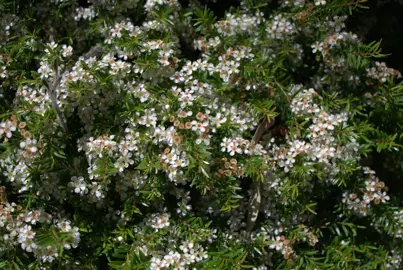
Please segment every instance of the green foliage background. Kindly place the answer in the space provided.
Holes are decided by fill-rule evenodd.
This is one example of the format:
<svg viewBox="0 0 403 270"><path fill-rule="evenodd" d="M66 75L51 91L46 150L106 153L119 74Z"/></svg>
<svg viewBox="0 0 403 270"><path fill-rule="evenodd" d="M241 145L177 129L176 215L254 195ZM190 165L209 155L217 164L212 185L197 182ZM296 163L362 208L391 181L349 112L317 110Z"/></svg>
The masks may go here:
<svg viewBox="0 0 403 270"><path fill-rule="evenodd" d="M226 19L197 1L192 1L188 6L165 3L146 11L147 1L29 1L0 0L0 13L2 25L14 24L0 45L0 66L6 66L7 76L1 78L0 121L13 120L26 123L26 129L38 142L39 155L28 158L21 154L21 144L26 138L18 128L9 139L5 132L0 135L2 203L1 222L8 222L24 211L40 209L56 218L67 218L81 235L77 248L64 248L74 240L71 232L63 232L56 222L33 224L36 245L56 248L59 257L49 262L0 236L0 269L157 269L151 258L160 258L189 241L204 248L208 258L182 266L197 269L402 269L403 187L402 183L403 113L403 86L397 72L389 70L390 74L384 81L369 76L367 70L377 66L374 62L388 56L381 52L381 40L365 44L359 41L347 42L312 54L312 45L326 40L332 33L325 24L335 16L349 16L355 12L365 12L366 1L333 0L322 6L306 0L302 5L255 0L243 1L243 5L229 8L227 12L238 18L263 13L266 21L252 28L253 35L241 29L227 35L217 30L217 23ZM195 142L200 137L190 130L179 131L181 146L190 163L182 170L188 181L181 186L183 195L174 181L170 180L162 157L163 144L151 143L147 125L132 125L131 120L139 118L153 108L158 110L157 125L166 128L174 126L168 118L182 107L170 90L176 85L169 77L192 61L205 60L217 66L229 48L250 47L255 58L241 58L239 72L225 81L218 73L212 74L205 70L194 71L193 79L212 85L211 96L219 99L223 107L230 103L251 113L256 124L252 130L244 130L227 119L211 137L210 144ZM315 88L317 95L314 102L329 113L348 113L348 122L333 129L336 142L343 147L355 139L358 156L332 163L338 172L331 180L325 164L319 160L310 162L304 155L296 157L294 166L287 172L277 166L272 154L235 154L237 164L232 172L219 177L222 157L228 161L234 156L220 149L222 140L240 134L244 140L253 140L259 122L275 120L275 125L265 132L263 141L272 139L284 147L296 137L309 141L311 119L305 115L296 115L290 108L303 89ZM133 163L123 170L139 182L138 187L121 192L117 187L124 177L107 151L100 158L88 159L89 151L82 149L82 141L114 135L123 137L127 128L138 133L138 156L133 155ZM83 79L66 83L67 100L60 117L49 98L43 116L36 110L35 103L19 98L18 89L25 88L50 91L53 77L41 78L41 61L47 62L51 69L69 72L75 67L81 67L94 81ZM342 199L345 193L364 193L367 177L361 170L369 166L384 184L390 201L371 206L370 214L364 216L354 213ZM104 188L106 198L100 206L72 192L71 179L82 175L88 184L94 181ZM98 63L109 53L116 58L124 54L123 62L132 65L131 72L111 74L109 66L99 67L79 58L97 50L93 55ZM130 21L137 27L150 20L159 26L134 36L122 30L123 35L106 44L107 35L119 22ZM168 67L161 65L157 51L145 50L146 42L160 40L171 47L179 62ZM295 33L275 39L267 33L266 26L274 21L278 13L295 24ZM89 120L80 115L80 109L95 90L102 99L98 113ZM207 52L194 48L194 39L206 40L219 38L221 44ZM144 83L151 100L143 102L125 87ZM98 15L90 20L75 20L76 8L92 6ZM8 161L27 161L26 175L10 175ZM156 231L149 223L155 213L169 219L169 226ZM256 221L250 223L252 210L249 206L257 192L263 193ZM73 46L72 57L63 57L59 47L51 49L50 41ZM206 108L206 101L201 97L193 102L193 117ZM182 215L177 210L182 199L188 196L192 210ZM228 220L239 216L245 227L231 231ZM275 178L281 179L280 189L264 190L263 186ZM21 193L12 178L28 179L28 188ZM46 197L40 196L45 188L53 183L58 187ZM5 207L12 202L16 203L15 212L5 215ZM0 227L2 234L8 234L11 229L4 225ZM66 120L66 130L60 123L60 118ZM249 85L257 85L256 89L244 90ZM352 82L351 77L359 77L359 83ZM247 224L251 224L254 230L247 232ZM275 247L280 241L283 246L279 251ZM218 213L207 212L208 206ZM65 102L59 94L59 104ZM134 66L142 70L136 74Z"/></svg>

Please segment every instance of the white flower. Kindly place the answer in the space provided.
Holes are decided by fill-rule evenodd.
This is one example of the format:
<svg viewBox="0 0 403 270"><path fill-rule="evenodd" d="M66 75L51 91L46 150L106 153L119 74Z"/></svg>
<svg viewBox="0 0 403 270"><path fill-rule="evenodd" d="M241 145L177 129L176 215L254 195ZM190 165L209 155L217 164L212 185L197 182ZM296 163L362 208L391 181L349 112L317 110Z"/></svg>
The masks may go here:
<svg viewBox="0 0 403 270"><path fill-rule="evenodd" d="M87 193L88 193L88 189L86 184L84 180L84 177L80 176L78 177L74 176L71 178L71 182L69 183L69 187L70 186L73 188L72 191L78 194L83 195Z"/></svg>
<svg viewBox="0 0 403 270"><path fill-rule="evenodd" d="M12 132L16 131L16 125L14 125L12 121L8 120L5 122L1 122L0 125L0 135L5 133L8 138L11 138L12 136Z"/></svg>
<svg viewBox="0 0 403 270"><path fill-rule="evenodd" d="M0 66L0 77L2 78L6 78L7 77L7 73L6 66L2 66L1 68Z"/></svg>
<svg viewBox="0 0 403 270"><path fill-rule="evenodd" d="M379 195L379 197L382 203L384 203L389 200L390 200L389 194L388 196L386 192L383 192L383 193Z"/></svg>
<svg viewBox="0 0 403 270"><path fill-rule="evenodd" d="M50 48L46 48L44 51L47 53L50 53L49 49L52 50L53 50L59 45L53 41L51 43L47 43L47 46Z"/></svg>
<svg viewBox="0 0 403 270"><path fill-rule="evenodd" d="M72 55L72 50L73 50L72 46L68 46L64 44L62 47L63 51L62 52L63 57L67 57Z"/></svg>
<svg viewBox="0 0 403 270"><path fill-rule="evenodd" d="M157 231L160 229L167 227L170 225L169 220L169 214L152 214L148 222L149 222L151 227L155 229Z"/></svg>
<svg viewBox="0 0 403 270"><path fill-rule="evenodd" d="M37 246L31 238L28 238L24 240L21 244L21 248L27 251L28 252L33 252L37 247Z"/></svg>
<svg viewBox="0 0 403 270"><path fill-rule="evenodd" d="M375 183L375 181L371 181L367 180L368 181L365 181L366 186L366 190L372 192L376 191L375 190L376 181Z"/></svg>
<svg viewBox="0 0 403 270"><path fill-rule="evenodd" d="M323 44L322 42L318 42L311 46L312 50L313 48L312 53L321 52L323 48Z"/></svg>
<svg viewBox="0 0 403 270"><path fill-rule="evenodd" d="M44 79L48 78L51 74L52 73L52 69L49 67L48 63L44 62L46 61L41 61L40 63L40 67L37 72L41 74L41 78Z"/></svg>

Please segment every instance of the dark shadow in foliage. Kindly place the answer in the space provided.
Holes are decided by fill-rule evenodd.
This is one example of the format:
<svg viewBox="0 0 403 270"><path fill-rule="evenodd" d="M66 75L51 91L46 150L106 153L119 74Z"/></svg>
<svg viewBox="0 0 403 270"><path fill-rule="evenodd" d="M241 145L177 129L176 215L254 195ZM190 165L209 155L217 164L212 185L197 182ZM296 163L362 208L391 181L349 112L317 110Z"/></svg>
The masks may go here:
<svg viewBox="0 0 403 270"><path fill-rule="evenodd" d="M370 8L360 13L356 13L347 20L347 28L351 31L358 34L362 41L368 43L374 41L382 40L381 46L383 54L392 54L387 57L377 60L386 63L389 67L403 71L403 16L403 4L400 4L395 1L379 1L369 1L365 4ZM387 161L387 157L388 153L373 153L369 166L376 171L377 175L389 188L388 194L395 196L402 196L403 192L403 186L401 182L402 169L398 170L387 170L384 166ZM396 132L395 120L386 118L384 114L380 114L373 115L373 119L376 125L388 125L387 130L392 134Z"/></svg>
<svg viewBox="0 0 403 270"><path fill-rule="evenodd" d="M208 9L214 11L214 13L217 17L218 19L223 18L228 11L230 7L237 7L241 4L239 0L230 0L226 1L220 0L216 0L216 3L206 0L200 0L201 5L206 5ZM179 3L185 8L189 6L189 0L179 0Z"/></svg>
<svg viewBox="0 0 403 270"><path fill-rule="evenodd" d="M87 8L91 6L92 4L88 2L90 1L84 0L78 0L77 2L78 6L85 8Z"/></svg>
<svg viewBox="0 0 403 270"><path fill-rule="evenodd" d="M375 0L364 3L370 8L364 10L360 13L356 12L347 20L347 29L355 33L357 33L362 40L367 43L383 39L382 40L381 49L382 47L382 53L393 54L385 59L379 59L385 62L388 66L403 71L403 52L402 48L403 42L403 4L396 3L395 1L373 1Z"/></svg>

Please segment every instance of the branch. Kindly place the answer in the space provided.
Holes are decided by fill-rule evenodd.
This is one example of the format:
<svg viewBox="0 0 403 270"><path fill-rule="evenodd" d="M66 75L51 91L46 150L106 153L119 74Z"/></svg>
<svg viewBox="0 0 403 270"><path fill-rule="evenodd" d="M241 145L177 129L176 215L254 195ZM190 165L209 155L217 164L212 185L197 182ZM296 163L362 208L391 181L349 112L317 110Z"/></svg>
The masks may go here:
<svg viewBox="0 0 403 270"><path fill-rule="evenodd" d="M42 81L47 90L49 96L51 100L52 106L54 109L61 125L67 134L68 130L63 114L61 112L59 107L57 103L57 88L59 85L62 77L59 73L58 68L58 63L57 58L54 62L54 66L53 67L55 71L55 75L53 83L50 87L46 80L42 79Z"/></svg>
<svg viewBox="0 0 403 270"><path fill-rule="evenodd" d="M83 55L83 56L85 59L93 57L95 57L97 58L101 56L104 50L101 46L102 45L97 44L92 47L91 48L88 52Z"/></svg>
<svg viewBox="0 0 403 270"><path fill-rule="evenodd" d="M249 204L248 212L248 216L246 232L248 237L249 237L257 219L259 212L261 201L261 184L260 180L254 180L251 187L252 192ZM259 142L262 136L265 131L273 126L275 122L274 117L269 123L267 117L265 117L258 127L254 135L253 140L256 145Z"/></svg>
<svg viewBox="0 0 403 270"><path fill-rule="evenodd" d="M358 5L365 2L365 0L357 0L359 1L351 2L350 2L338 5L341 7L344 7L354 5Z"/></svg>

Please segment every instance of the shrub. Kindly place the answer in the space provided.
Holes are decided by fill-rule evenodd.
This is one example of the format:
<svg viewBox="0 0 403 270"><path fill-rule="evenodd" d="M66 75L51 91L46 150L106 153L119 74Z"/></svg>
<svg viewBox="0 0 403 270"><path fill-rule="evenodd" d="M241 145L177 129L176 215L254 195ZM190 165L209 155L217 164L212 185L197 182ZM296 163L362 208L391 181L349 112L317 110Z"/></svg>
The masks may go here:
<svg viewBox="0 0 403 270"><path fill-rule="evenodd" d="M1 0L0 70L1 90L0 140L1 144L0 264L3 269L367 269L401 269L403 228L402 192L403 90L400 73L381 62L380 42L365 44L344 26L349 14L365 7L362 0L307 1L301 0L272 2L261 0L245 0L221 17L196 0L180 4L177 0L83 1L63 0L17 1Z"/></svg>

